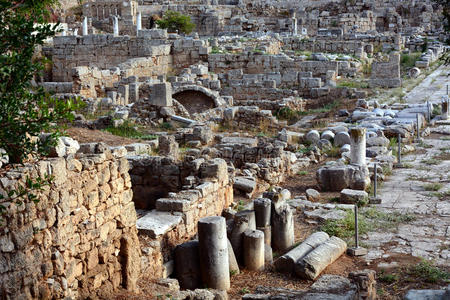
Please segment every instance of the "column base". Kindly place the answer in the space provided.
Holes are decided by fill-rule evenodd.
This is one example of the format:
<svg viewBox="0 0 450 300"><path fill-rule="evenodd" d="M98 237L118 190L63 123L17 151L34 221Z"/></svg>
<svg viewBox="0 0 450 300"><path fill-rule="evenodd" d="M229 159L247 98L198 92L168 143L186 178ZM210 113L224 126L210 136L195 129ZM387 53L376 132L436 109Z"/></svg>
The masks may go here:
<svg viewBox="0 0 450 300"><path fill-rule="evenodd" d="M369 198L369 204L381 204L382 200L381 202L381 198L377 197L372 197L374 196L370 197Z"/></svg>
<svg viewBox="0 0 450 300"><path fill-rule="evenodd" d="M352 247L347 249L347 254L351 256L362 256L367 254L368 252L369 251L365 248L361 247Z"/></svg>

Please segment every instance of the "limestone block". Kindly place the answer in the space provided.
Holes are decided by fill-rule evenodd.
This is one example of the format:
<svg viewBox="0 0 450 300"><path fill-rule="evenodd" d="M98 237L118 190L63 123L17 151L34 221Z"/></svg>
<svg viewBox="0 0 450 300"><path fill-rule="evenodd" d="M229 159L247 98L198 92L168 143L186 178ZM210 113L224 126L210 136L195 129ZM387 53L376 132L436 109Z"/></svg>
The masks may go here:
<svg viewBox="0 0 450 300"><path fill-rule="evenodd" d="M319 183L323 191L337 191L339 192L344 189L347 188L362 190L366 189L370 183L369 173L367 166L349 165L340 165L336 166L326 166L318 169L316 175Z"/></svg>
<svg viewBox="0 0 450 300"><path fill-rule="evenodd" d="M368 193L364 191L347 189L343 189L340 194L340 201L341 203L352 204L358 204L363 205L367 203L368 203Z"/></svg>
<svg viewBox="0 0 450 300"><path fill-rule="evenodd" d="M164 82L166 83L160 83L152 85L151 88L150 103L153 105L165 107L166 106L171 106L173 105L172 100L172 88L170 83Z"/></svg>

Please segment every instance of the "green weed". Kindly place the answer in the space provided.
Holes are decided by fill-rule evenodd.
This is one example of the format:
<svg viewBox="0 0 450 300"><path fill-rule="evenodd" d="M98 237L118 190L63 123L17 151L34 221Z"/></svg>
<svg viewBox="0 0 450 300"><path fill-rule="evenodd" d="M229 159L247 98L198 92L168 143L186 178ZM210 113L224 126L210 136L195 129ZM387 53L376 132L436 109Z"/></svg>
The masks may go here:
<svg viewBox="0 0 450 300"><path fill-rule="evenodd" d="M444 282L448 281L450 277L450 273L436 266L432 263L428 261L422 260L421 262L415 265L410 267L407 271L408 274L418 277L424 281L428 283L435 283Z"/></svg>
<svg viewBox="0 0 450 300"><path fill-rule="evenodd" d="M126 120L123 124L117 127L108 127L104 130L111 133L111 134L123 137L131 138L148 140L152 140L157 138L157 136L153 135L146 134L140 131L137 126Z"/></svg>
<svg viewBox="0 0 450 300"><path fill-rule="evenodd" d="M426 191L439 191L443 186L442 184L438 183L429 183L431 184L427 184L423 186Z"/></svg>

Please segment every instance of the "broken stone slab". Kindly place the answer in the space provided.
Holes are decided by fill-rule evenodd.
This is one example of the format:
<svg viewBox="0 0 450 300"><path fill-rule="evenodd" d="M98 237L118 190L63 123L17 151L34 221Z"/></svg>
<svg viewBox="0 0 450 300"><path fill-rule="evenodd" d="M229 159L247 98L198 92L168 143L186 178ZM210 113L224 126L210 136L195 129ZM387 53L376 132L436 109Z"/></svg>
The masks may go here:
<svg viewBox="0 0 450 300"><path fill-rule="evenodd" d="M151 104L154 105L163 107L172 106L172 87L170 83L166 82L162 83L158 83L151 85L151 92L150 99L149 99Z"/></svg>
<svg viewBox="0 0 450 300"><path fill-rule="evenodd" d="M300 278L306 279L313 280L318 277L323 270L341 256L346 251L347 247L346 242L339 238L333 236L325 242L316 248L308 254L302 259L297 262L295 266L295 272Z"/></svg>
<svg viewBox="0 0 450 300"><path fill-rule="evenodd" d="M384 146L385 147L389 146L390 141L386 137L380 136L375 136L377 137L372 137L367 139L366 142L367 147L380 146L380 147Z"/></svg>
<svg viewBox="0 0 450 300"><path fill-rule="evenodd" d="M280 140L289 144L296 144L300 143L303 139L305 134L292 131L288 131L285 129L283 129L280 133L279 131L278 137Z"/></svg>
<svg viewBox="0 0 450 300"><path fill-rule="evenodd" d="M338 291L341 292L352 290L356 290L356 286L347 278L342 276L325 274L321 276L310 286L310 291L315 292L330 293L334 293Z"/></svg>
<svg viewBox="0 0 450 300"><path fill-rule="evenodd" d="M254 138L238 137L224 137L221 139L221 143L224 144L239 144L246 145L252 147L256 147L258 143L258 140Z"/></svg>
<svg viewBox="0 0 450 300"><path fill-rule="evenodd" d="M432 290L428 289L430 290L409 290L404 297L404 300L444 300L449 298L445 298L446 291L444 290Z"/></svg>
<svg viewBox="0 0 450 300"><path fill-rule="evenodd" d="M252 194L256 188L256 181L248 179L249 178L243 177L236 177L233 186L234 189L242 192L247 194Z"/></svg>
<svg viewBox="0 0 450 300"><path fill-rule="evenodd" d="M368 169L366 165L354 165L341 165L325 166L318 169L316 175L319 183L321 187L322 191L334 191L339 192L344 189L348 188L360 190L365 190L369 186L370 182L370 178Z"/></svg>
<svg viewBox="0 0 450 300"><path fill-rule="evenodd" d="M189 210L191 205L191 202L187 200L183 199L169 198L161 198L156 201L156 208L158 211L173 212L185 212Z"/></svg>
<svg viewBox="0 0 450 300"><path fill-rule="evenodd" d="M301 259L305 256L311 251L324 242L329 239L329 235L324 232L316 232L311 235L307 238L299 245L293 249L276 260L274 264L277 271L285 273L291 273L294 271L295 263Z"/></svg>
<svg viewBox="0 0 450 300"><path fill-rule="evenodd" d="M343 189L340 194L340 202L342 203L349 204L353 204L364 205L368 203L368 193L364 191L358 190L347 189Z"/></svg>
<svg viewBox="0 0 450 300"><path fill-rule="evenodd" d="M136 225L137 229L142 233L149 235L151 238L155 239L171 230L175 227L182 222L182 217L173 215L170 213L165 212L161 212L154 210L152 210L137 220Z"/></svg>
<svg viewBox="0 0 450 300"><path fill-rule="evenodd" d="M305 193L306 193L306 196L309 201L319 201L320 199L320 194L317 190L313 189L307 189Z"/></svg>
<svg viewBox="0 0 450 300"><path fill-rule="evenodd" d="M360 298L367 299L377 299L376 278L376 271L368 269L364 269L366 270L361 270L350 272L348 276L351 281L355 284Z"/></svg>
<svg viewBox="0 0 450 300"><path fill-rule="evenodd" d="M346 212L342 210L332 210L321 208L310 211L306 211L304 212L305 216L309 219L320 221L320 222L324 222L330 220L340 220L345 218L346 214Z"/></svg>
<svg viewBox="0 0 450 300"><path fill-rule="evenodd" d="M380 155L387 155L391 152L385 147L373 146L374 147L370 147L366 148L366 157L374 158Z"/></svg>

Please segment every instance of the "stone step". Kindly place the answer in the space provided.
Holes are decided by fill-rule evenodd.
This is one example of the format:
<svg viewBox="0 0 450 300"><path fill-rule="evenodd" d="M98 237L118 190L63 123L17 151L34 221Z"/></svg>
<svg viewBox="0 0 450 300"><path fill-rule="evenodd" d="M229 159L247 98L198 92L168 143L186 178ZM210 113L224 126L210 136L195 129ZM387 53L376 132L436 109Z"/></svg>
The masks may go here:
<svg viewBox="0 0 450 300"><path fill-rule="evenodd" d="M151 237L155 239L163 235L175 227L182 222L182 217L178 215L172 215L171 213L152 210L137 220L136 225L138 230L142 233L144 233Z"/></svg>

